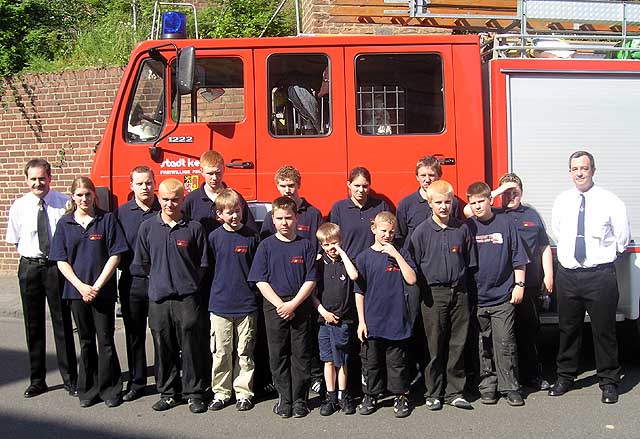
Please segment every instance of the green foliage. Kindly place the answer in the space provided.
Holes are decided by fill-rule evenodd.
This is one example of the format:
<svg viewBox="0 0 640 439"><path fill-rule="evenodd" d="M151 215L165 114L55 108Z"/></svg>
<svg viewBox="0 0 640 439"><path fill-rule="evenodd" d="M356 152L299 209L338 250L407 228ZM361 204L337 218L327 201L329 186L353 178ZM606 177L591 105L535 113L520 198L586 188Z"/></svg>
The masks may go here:
<svg viewBox="0 0 640 439"><path fill-rule="evenodd" d="M0 0L0 77L7 77L23 72L49 72L69 68L78 68L94 66L124 66L134 45L147 38L150 33L154 1L148 0L136 0L137 30L133 27L132 0ZM201 38L256 37L262 32L278 5L279 0L220 0L213 6L198 10L198 23ZM265 35L272 36L291 35L295 33L295 21L290 6L281 11L268 27Z"/></svg>
<svg viewBox="0 0 640 439"><path fill-rule="evenodd" d="M222 0L216 6L205 8L198 14L199 29L201 38L229 38L258 37L266 26L281 1L275 0ZM295 19L289 7L281 11L268 26L264 36L283 36L295 34Z"/></svg>

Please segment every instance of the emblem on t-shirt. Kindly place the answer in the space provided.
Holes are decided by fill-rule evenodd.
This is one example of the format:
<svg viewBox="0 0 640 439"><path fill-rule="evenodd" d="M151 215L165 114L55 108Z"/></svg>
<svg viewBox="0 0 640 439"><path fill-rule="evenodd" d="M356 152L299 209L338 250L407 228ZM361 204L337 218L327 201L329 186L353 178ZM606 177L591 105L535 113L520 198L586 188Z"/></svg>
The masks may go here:
<svg viewBox="0 0 640 439"><path fill-rule="evenodd" d="M182 247L188 247L189 242L186 240L176 240L176 242L177 246Z"/></svg>
<svg viewBox="0 0 640 439"><path fill-rule="evenodd" d="M290 259L290 263L293 264L304 264L304 257L302 256L295 256Z"/></svg>
<svg viewBox="0 0 640 439"><path fill-rule="evenodd" d="M389 264L385 269L386 272L391 272L400 271L400 270L399 266L394 264Z"/></svg>
<svg viewBox="0 0 640 439"><path fill-rule="evenodd" d="M476 240L478 244L486 243L497 244L503 244L504 242L503 237L501 233L492 233L494 234L482 235L478 235L476 236Z"/></svg>
<svg viewBox="0 0 640 439"><path fill-rule="evenodd" d="M309 232L310 230L310 226L308 225L298 224L297 227L297 231L304 232Z"/></svg>
<svg viewBox="0 0 640 439"><path fill-rule="evenodd" d="M451 252L454 253L459 253L461 250L460 246L452 246L451 248Z"/></svg>
<svg viewBox="0 0 640 439"><path fill-rule="evenodd" d="M89 236L89 240L93 241L100 240L104 237L103 236L102 234L90 234Z"/></svg>
<svg viewBox="0 0 640 439"><path fill-rule="evenodd" d="M345 275L343 274L341 274L339 278L341 281L345 281L346 279Z"/></svg>
<svg viewBox="0 0 640 439"><path fill-rule="evenodd" d="M523 223L522 223L524 227L535 227L537 224L535 222L527 221L523 221Z"/></svg>
<svg viewBox="0 0 640 439"><path fill-rule="evenodd" d="M247 246L237 245L234 250L236 254L237 253L247 253L248 251L248 246Z"/></svg>

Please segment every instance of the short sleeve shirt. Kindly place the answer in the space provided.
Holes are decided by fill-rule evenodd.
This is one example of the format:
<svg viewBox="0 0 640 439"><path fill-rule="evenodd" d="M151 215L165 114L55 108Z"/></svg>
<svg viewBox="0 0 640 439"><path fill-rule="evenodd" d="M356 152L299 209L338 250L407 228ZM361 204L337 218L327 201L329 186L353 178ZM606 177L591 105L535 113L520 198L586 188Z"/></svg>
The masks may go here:
<svg viewBox="0 0 640 439"><path fill-rule="evenodd" d="M134 255L135 246L137 241L138 231L141 224L146 220L158 214L160 210L160 205L156 197L150 208L145 211L138 205L134 199L131 200L119 207L116 212L117 219L123 230L125 235L128 247L128 251L123 254L119 267L125 275L130 274L138 276L145 275L144 271L139 267L132 266Z"/></svg>
<svg viewBox="0 0 640 439"><path fill-rule="evenodd" d="M300 237L288 242L278 239L276 235L272 235L260 243L256 252L249 274L249 281L254 283L267 282L280 297L295 296L305 282L310 281L317 282L316 253L310 241Z"/></svg>
<svg viewBox="0 0 640 439"><path fill-rule="evenodd" d="M476 241L478 252L478 267L474 275L475 284L477 291L478 306L489 306L498 305L510 300L512 291L515 285L514 268L520 266L526 265L529 261L526 251L514 224L506 215L498 213L489 220L485 222L479 220L475 217L470 218L467 222L470 230Z"/></svg>
<svg viewBox="0 0 640 439"><path fill-rule="evenodd" d="M199 268L209 266L207 241L202 224L184 217L176 224L173 228L163 221L160 212L140 225L133 264L149 268L149 300L157 302L176 296L186 296L197 293L199 286Z"/></svg>
<svg viewBox="0 0 640 439"><path fill-rule="evenodd" d="M340 226L343 239L342 247L351 259L355 260L359 253L371 246L374 242L374 236L371 230L371 225L377 214L383 211L388 211L389 207L384 200L371 196L369 196L364 206L360 208L349 198L341 200L335 203L331 209L329 216L329 221L337 224Z"/></svg>
<svg viewBox="0 0 640 439"><path fill-rule="evenodd" d="M364 295L365 311L365 320L369 336L394 340L402 340L411 336L411 327L405 297L405 282L401 271L395 259L384 253L369 248L360 253L356 259L356 267L359 274L355 289L356 293ZM400 253L410 266L415 270L414 263L405 249L399 249Z"/></svg>
<svg viewBox="0 0 640 439"><path fill-rule="evenodd" d="M466 280L469 269L477 266L477 251L474 238L471 234L467 225L454 218L450 218L447 228L443 228L434 221L431 216L415 229L412 235L409 250L419 268L419 276L427 285L436 286L466 287Z"/></svg>
<svg viewBox="0 0 640 439"><path fill-rule="evenodd" d="M318 298L325 309L339 317L344 322L353 322L355 309L354 297L354 283L347 274L344 264L340 258L335 260L324 254L318 262L318 269L319 279L317 287ZM318 320L321 324L325 320L320 316Z"/></svg>
<svg viewBox="0 0 640 439"><path fill-rule="evenodd" d="M122 254L128 250L125 236L115 218L111 213L96 209L95 216L85 229L75 221L73 212L62 217L59 222L53 240L49 258L53 261L64 261L69 263L77 277L86 284L93 285L100 275L109 258L113 256ZM116 277L112 276L109 280L101 289L96 300L107 301L115 301L117 296ZM67 279L64 285L62 299L82 300L81 294Z"/></svg>
<svg viewBox="0 0 640 439"><path fill-rule="evenodd" d="M549 240L544 223L535 209L521 204L517 209L509 210L504 212L514 223L523 242L524 242L530 261L526 268L526 279L525 283L527 288L541 288L544 275L542 264L542 252L549 244Z"/></svg>
<svg viewBox="0 0 640 439"><path fill-rule="evenodd" d="M309 240L317 251L315 252L319 252L319 248L316 236L317 229L324 221L321 212L315 207L310 204L302 197L300 205L297 210L297 217L296 234L301 237ZM262 239L277 233L273 222L273 217L269 214L265 217L260 234Z"/></svg>
<svg viewBox="0 0 640 439"><path fill-rule="evenodd" d="M229 231L223 227L219 227L209 234L209 243L215 264L215 271L209 298L209 311L217 315L225 317L239 317L257 311L257 302L256 289L250 285L247 280L249 272L259 241L258 234L245 226L237 231Z"/></svg>

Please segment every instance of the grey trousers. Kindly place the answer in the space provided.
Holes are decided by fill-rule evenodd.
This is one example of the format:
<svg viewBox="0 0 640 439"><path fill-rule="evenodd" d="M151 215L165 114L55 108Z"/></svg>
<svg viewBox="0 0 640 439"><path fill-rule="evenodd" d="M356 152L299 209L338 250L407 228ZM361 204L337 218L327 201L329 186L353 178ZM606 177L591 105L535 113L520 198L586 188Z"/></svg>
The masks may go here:
<svg viewBox="0 0 640 439"><path fill-rule="evenodd" d="M505 393L519 390L520 386L517 378L518 368L517 348L514 329L515 307L508 301L498 305L483 307L478 307L477 314L479 329L479 348L481 365L479 391L483 394Z"/></svg>

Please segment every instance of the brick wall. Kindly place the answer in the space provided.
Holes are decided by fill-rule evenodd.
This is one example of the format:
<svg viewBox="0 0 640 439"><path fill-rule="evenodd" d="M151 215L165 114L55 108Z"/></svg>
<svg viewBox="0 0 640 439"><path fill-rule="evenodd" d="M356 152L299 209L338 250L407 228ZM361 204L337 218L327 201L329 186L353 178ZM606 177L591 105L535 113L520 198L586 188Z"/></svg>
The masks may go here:
<svg viewBox="0 0 640 439"><path fill-rule="evenodd" d="M1 100L0 115L0 272L15 272L18 256L13 247L6 244L5 240L8 211L12 202L27 191L23 171L24 164L32 158L43 157L51 163L53 168L53 188L66 193L74 176L89 174L93 156L93 149L100 138L119 84L123 68L92 69L54 74L27 75L4 84Z"/></svg>

